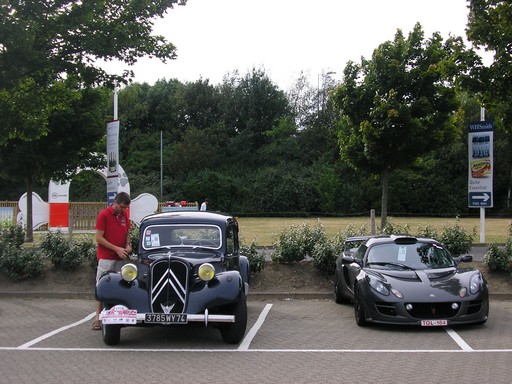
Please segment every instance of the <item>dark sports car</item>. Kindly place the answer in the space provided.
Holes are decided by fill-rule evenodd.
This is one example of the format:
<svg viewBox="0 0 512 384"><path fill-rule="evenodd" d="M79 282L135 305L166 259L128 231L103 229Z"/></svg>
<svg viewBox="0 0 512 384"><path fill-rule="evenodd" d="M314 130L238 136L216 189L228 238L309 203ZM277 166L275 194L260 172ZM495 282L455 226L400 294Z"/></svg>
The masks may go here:
<svg viewBox="0 0 512 384"><path fill-rule="evenodd" d="M472 262L472 255L454 257L438 242L432 239L390 235L392 236L371 236L351 237L346 239L344 253L337 258L336 265L334 293L336 302L340 303L353 301L356 323L361 326L371 323L403 324L423 326L444 326L469 323L482 324L488 320L489 304L487 283L478 269L459 269L459 262Z"/></svg>
<svg viewBox="0 0 512 384"><path fill-rule="evenodd" d="M137 262L124 265L121 271L111 271L104 274L99 280L96 287L96 299L101 302L104 309L101 314L103 340L108 345L119 344L121 327L129 326L182 326L194 322L200 322L207 326L217 326L224 341L228 343L239 343L245 335L247 320L246 296L249 288L249 263L247 257L239 255L238 224L235 218L227 215L205 212L170 212L148 216L140 222L140 237Z"/></svg>

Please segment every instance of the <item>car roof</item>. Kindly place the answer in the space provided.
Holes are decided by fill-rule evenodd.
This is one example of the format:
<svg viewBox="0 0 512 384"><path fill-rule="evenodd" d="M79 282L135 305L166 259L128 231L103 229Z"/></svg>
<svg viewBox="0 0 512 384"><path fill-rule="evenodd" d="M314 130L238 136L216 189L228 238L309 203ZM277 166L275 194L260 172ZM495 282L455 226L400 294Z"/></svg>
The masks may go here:
<svg viewBox="0 0 512 384"><path fill-rule="evenodd" d="M346 238L345 241L346 242L359 241L365 241L373 238L387 236L387 235L360 235L356 236L351 236Z"/></svg>
<svg viewBox="0 0 512 384"><path fill-rule="evenodd" d="M237 223L236 219L232 216L221 213L198 211L174 211L172 212L158 213L146 216L141 221L140 225L145 226L151 224L211 224L223 227L232 222Z"/></svg>
<svg viewBox="0 0 512 384"><path fill-rule="evenodd" d="M393 234L389 235L383 235L371 237L365 242L368 247L378 244L389 244L393 243L400 244L408 244L420 242L421 243L433 243L440 244L439 242L431 238L419 237L406 234Z"/></svg>

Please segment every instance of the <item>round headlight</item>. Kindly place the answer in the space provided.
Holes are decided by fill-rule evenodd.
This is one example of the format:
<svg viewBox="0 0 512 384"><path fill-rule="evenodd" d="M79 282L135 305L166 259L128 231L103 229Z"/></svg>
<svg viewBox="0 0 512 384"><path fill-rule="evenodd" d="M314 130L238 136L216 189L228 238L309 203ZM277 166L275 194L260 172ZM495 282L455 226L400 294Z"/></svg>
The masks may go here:
<svg viewBox="0 0 512 384"><path fill-rule="evenodd" d="M209 263L203 263L198 269L198 275L200 279L206 282L212 280L215 275L215 270L213 266Z"/></svg>
<svg viewBox="0 0 512 384"><path fill-rule="evenodd" d="M125 281L130 282L136 279L138 272L136 265L129 263L130 264L125 264L121 269L121 276Z"/></svg>
<svg viewBox="0 0 512 384"><path fill-rule="evenodd" d="M369 277L369 285L377 292L382 295L387 296L390 294L389 289L380 281L372 277Z"/></svg>
<svg viewBox="0 0 512 384"><path fill-rule="evenodd" d="M476 294L481 288L482 284L482 280L480 274L476 274L472 276L470 280L470 284L469 289L471 294Z"/></svg>

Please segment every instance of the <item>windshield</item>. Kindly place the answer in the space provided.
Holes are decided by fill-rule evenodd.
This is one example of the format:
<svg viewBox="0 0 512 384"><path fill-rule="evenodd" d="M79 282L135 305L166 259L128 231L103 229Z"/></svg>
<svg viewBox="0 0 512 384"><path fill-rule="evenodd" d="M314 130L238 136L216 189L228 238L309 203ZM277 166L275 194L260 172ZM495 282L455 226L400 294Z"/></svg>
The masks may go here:
<svg viewBox="0 0 512 384"><path fill-rule="evenodd" d="M369 251L367 260L367 264L372 267L387 269L435 269L446 268L455 266L454 261L446 250L438 245L429 243L401 244L394 244L383 244L373 246Z"/></svg>
<svg viewBox="0 0 512 384"><path fill-rule="evenodd" d="M221 231L218 226L208 225L198 225L190 224L188 225L160 225L150 226L145 229L141 240L143 249L148 250L165 247L165 248L180 247L198 247L214 249L218 249L222 246Z"/></svg>

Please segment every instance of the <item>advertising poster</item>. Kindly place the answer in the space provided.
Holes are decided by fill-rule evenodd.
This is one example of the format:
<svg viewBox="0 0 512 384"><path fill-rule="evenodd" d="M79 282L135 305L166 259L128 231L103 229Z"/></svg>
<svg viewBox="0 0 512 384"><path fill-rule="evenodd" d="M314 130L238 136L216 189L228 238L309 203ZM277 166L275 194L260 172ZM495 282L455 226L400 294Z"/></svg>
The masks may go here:
<svg viewBox="0 0 512 384"><path fill-rule="evenodd" d="M488 121L482 121L469 124L468 139L468 154L469 160L468 183L468 204L469 208L493 207L493 136L494 126L492 122Z"/></svg>
<svg viewBox="0 0 512 384"><path fill-rule="evenodd" d="M119 120L115 120L107 124L107 141L106 145L107 161L107 201L108 205L111 205L117 192L119 175L118 169L119 149Z"/></svg>

